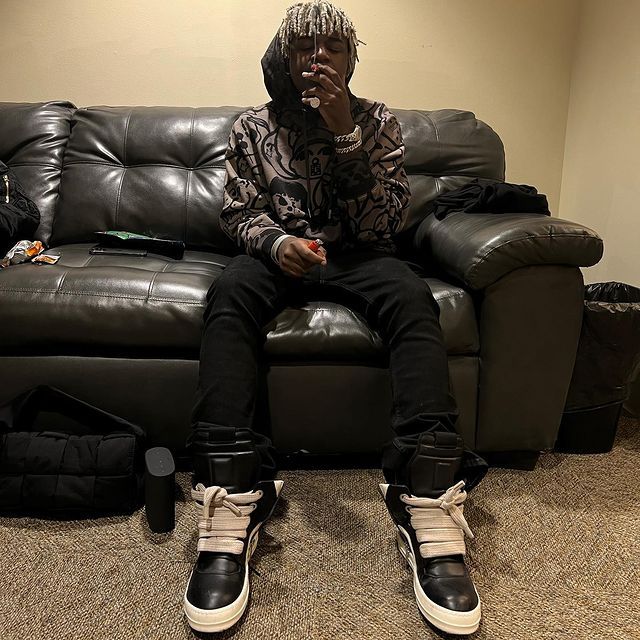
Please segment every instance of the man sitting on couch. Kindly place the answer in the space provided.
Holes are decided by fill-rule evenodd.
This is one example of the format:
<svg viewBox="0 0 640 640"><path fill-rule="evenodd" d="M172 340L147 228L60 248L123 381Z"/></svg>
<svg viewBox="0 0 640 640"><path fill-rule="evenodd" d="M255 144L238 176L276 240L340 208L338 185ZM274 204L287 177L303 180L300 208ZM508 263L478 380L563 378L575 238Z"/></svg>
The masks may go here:
<svg viewBox="0 0 640 640"><path fill-rule="evenodd" d="M225 230L246 253L234 258L208 292L200 360L200 375L189 443L194 462L193 495L200 508L198 557L185 593L184 608L191 627L209 633L226 629L239 620L249 600L248 563L258 541L258 529L272 513L283 483L276 480L275 451L269 438L253 420L263 326L288 305L311 300L332 300L362 314L389 346L394 410L390 422L396 436L385 446L382 465L386 483L379 486L398 531L398 543L412 570L418 607L428 620L444 631L466 635L478 629L481 603L464 563L465 535L472 536L461 510L468 489L476 485L486 472L486 462L465 448L455 429L457 410L449 389L447 357L438 319L440 311L427 284L394 255L394 237L402 229L410 195L404 167L404 146L398 121L382 103L355 97L347 87L357 61L355 28L345 14L327 1L316 0L291 6L261 62L271 102L244 112L233 125L226 157L226 178L222 219Z"/></svg>

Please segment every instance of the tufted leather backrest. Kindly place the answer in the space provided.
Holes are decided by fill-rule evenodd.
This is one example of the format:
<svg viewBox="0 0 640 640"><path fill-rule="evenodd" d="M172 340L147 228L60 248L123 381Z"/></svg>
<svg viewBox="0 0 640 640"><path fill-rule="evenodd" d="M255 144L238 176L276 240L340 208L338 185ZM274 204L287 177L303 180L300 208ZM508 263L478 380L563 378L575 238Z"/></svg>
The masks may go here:
<svg viewBox="0 0 640 640"><path fill-rule="evenodd" d="M75 106L69 102L59 101L40 103L0 103L0 159L11 168L26 191L38 206L41 216L41 222L33 238L48 243L50 238L54 215L57 203L64 149L70 132L70 123Z"/></svg>
<svg viewBox="0 0 640 640"><path fill-rule="evenodd" d="M117 107L98 106L78 110L74 115L72 130L64 160L60 203L55 222L52 244L92 241L94 231L119 229L183 240L189 249L207 249L225 253L234 252L234 244L220 229L219 222L225 171L224 156L232 123L243 108Z"/></svg>
<svg viewBox="0 0 640 640"><path fill-rule="evenodd" d="M505 177L504 147L499 137L491 127L476 118L472 112L453 109L444 109L431 111L391 109L400 123L405 145L405 167L411 187L411 201L405 229L410 228L423 219L424 205L441 193L457 188L478 177L504 181Z"/></svg>
<svg viewBox="0 0 640 640"><path fill-rule="evenodd" d="M184 240L188 248L233 253L234 245L221 230L219 224L224 178L224 157L231 125L244 108L114 107L99 106L75 111L63 168L61 194L52 237L53 244L92 241L94 230L123 229ZM445 109L435 111L393 110L401 124L406 146L406 168L411 183L412 199L408 227L421 219L423 205L441 192L462 185L475 177L504 179L504 148L497 134L468 111Z"/></svg>

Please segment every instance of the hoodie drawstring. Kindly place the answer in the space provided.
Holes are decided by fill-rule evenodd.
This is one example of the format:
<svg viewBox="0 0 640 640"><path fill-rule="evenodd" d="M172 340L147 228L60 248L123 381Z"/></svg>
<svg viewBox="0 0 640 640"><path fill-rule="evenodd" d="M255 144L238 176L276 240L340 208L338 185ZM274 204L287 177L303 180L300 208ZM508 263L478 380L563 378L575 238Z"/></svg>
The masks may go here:
<svg viewBox="0 0 640 640"><path fill-rule="evenodd" d="M308 142L307 131L307 120L306 111L307 110L303 109L303 134L305 151L305 167L307 190L307 213L311 221L312 215L310 206L311 196L310 167L309 162Z"/></svg>

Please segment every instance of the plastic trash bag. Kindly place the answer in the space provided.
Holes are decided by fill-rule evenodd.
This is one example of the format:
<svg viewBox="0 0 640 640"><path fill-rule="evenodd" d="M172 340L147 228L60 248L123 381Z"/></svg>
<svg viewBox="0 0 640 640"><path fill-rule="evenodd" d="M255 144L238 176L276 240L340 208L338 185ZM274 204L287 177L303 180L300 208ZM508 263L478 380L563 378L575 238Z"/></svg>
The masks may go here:
<svg viewBox="0 0 640 640"><path fill-rule="evenodd" d="M628 384L640 358L640 288L617 282L609 282L585 286L585 303L583 323L576 360L565 409L570 410L599 406L614 402L623 402L629 396Z"/></svg>
<svg viewBox="0 0 640 640"><path fill-rule="evenodd" d="M640 289L624 283L610 282L590 285L585 288L585 296L583 324L573 373L555 447L557 451L576 453L604 453L612 449L623 403L629 396L631 378L640 361Z"/></svg>

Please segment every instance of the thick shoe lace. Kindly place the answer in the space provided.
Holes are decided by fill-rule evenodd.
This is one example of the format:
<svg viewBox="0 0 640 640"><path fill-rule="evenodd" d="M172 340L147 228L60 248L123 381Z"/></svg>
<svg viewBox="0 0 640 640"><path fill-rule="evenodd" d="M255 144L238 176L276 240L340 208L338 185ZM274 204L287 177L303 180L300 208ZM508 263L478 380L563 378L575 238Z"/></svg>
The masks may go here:
<svg viewBox="0 0 640 640"><path fill-rule="evenodd" d="M420 544L420 553L423 558L431 558L466 553L464 538L465 534L470 538L474 537L463 515L463 504L468 494L462 490L465 481L461 481L449 489L437 499L409 496L403 493L399 498L409 506L405 507L411 516L411 525L415 530L417 540Z"/></svg>
<svg viewBox="0 0 640 640"><path fill-rule="evenodd" d="M202 484L197 484L195 489L191 489L191 495L197 502L199 514L198 523L199 537L197 551L226 552L236 554L242 553L251 513L257 506L256 502L262 497L263 491L245 493L229 494L223 487L215 486L206 487Z"/></svg>

